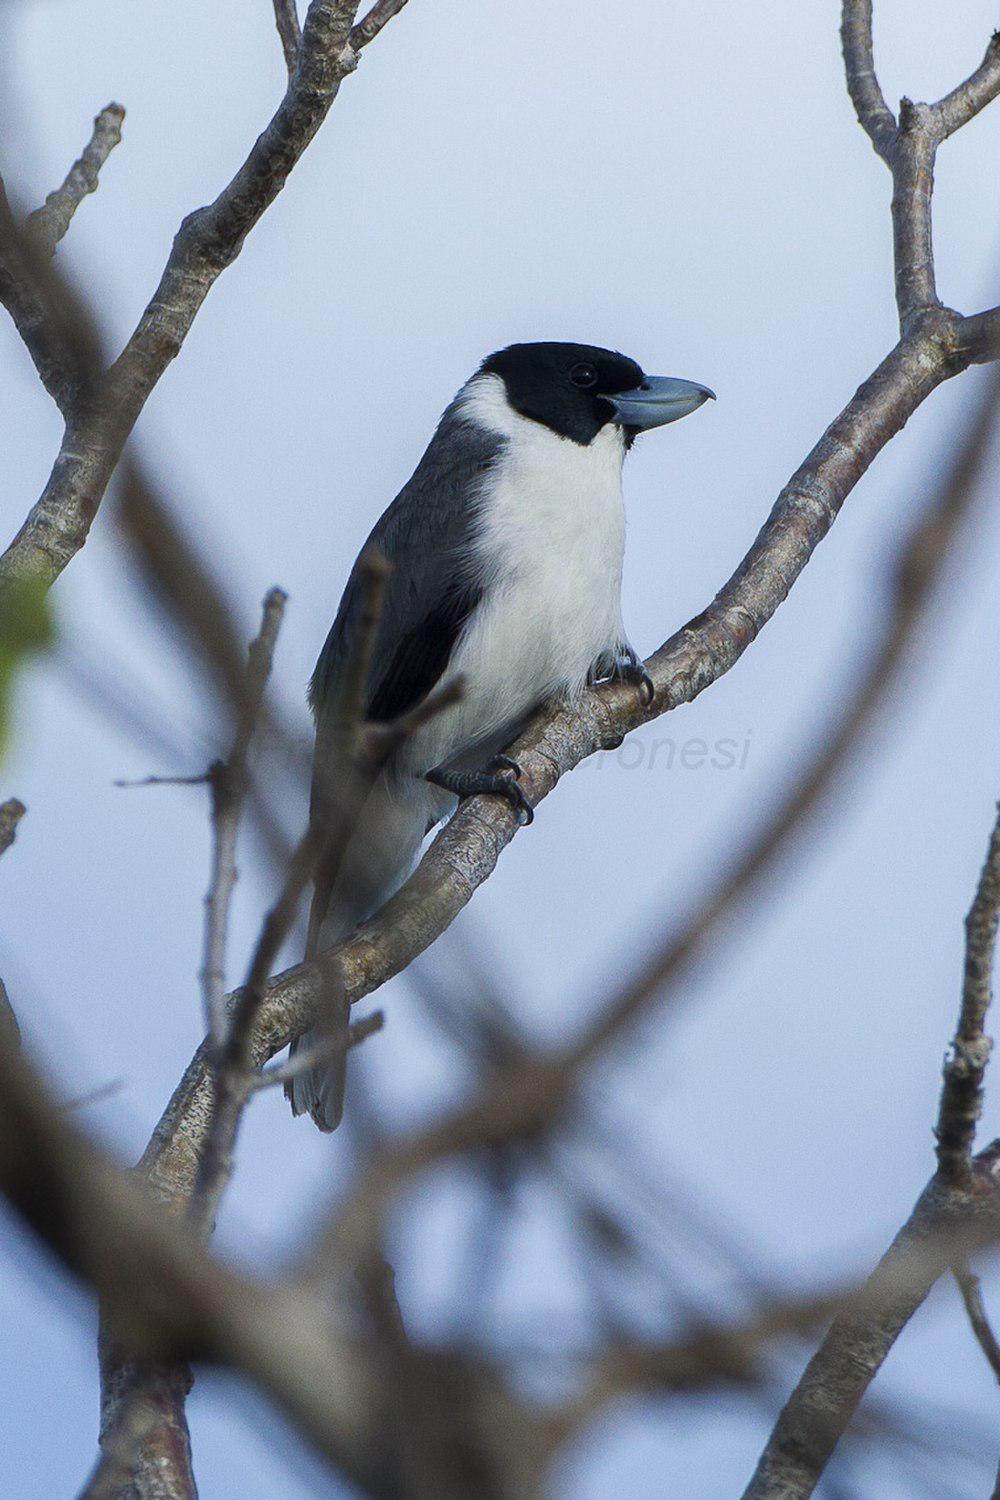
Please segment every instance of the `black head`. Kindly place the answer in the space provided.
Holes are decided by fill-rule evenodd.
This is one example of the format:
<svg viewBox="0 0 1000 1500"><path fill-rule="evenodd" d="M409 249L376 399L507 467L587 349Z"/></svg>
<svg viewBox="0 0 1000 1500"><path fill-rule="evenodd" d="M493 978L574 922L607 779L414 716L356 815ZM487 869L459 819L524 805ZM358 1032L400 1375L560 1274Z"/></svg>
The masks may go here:
<svg viewBox="0 0 1000 1500"><path fill-rule="evenodd" d="M641 387L645 377L639 364L623 355L600 347L571 343L541 342L512 345L490 356L481 367L481 372L495 374L503 378L510 404L519 414L541 423L565 438L587 446L606 423L616 420L616 410L606 398Z"/></svg>

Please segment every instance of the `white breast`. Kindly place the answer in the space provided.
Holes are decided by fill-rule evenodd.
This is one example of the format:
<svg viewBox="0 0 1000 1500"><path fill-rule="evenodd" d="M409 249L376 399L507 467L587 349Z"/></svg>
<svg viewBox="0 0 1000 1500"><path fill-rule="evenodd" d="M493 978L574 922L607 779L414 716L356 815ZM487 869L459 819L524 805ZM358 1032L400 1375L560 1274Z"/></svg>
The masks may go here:
<svg viewBox="0 0 1000 1500"><path fill-rule="evenodd" d="M433 752L441 761L516 725L533 705L557 693L578 691L596 657L623 640L620 599L625 526L621 479L624 446L620 428L609 422L587 447L560 437L541 424L522 417L509 406L503 381L496 375L476 375L462 395L467 415L505 439L504 450L482 493L475 571L485 580L485 595L452 661L452 673L461 673L467 687L462 702L436 723Z"/></svg>

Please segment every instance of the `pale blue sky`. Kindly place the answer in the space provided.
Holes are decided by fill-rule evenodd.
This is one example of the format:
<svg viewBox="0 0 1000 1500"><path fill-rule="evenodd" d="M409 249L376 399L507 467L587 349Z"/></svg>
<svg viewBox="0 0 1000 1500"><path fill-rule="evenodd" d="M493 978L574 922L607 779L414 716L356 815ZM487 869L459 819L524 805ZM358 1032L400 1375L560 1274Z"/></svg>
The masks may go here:
<svg viewBox="0 0 1000 1500"><path fill-rule="evenodd" d="M265 587L280 582L292 596L275 671L281 695L305 727L304 687L358 544L413 467L441 409L484 354L513 339L564 338L616 345L651 369L707 382L720 400L696 418L642 441L628 463L627 625L644 652L706 604L738 560L787 476L894 338L887 175L855 123L842 83L835 4L693 5L595 0L414 0L367 53L284 193L215 288L142 419L136 441L226 578L249 633ZM939 1063L957 1011L962 927L1000 787L1000 686L983 647L995 646L1000 527L992 493L949 570L903 693L783 875L686 984L668 1022L657 1015L594 1087L603 1107L798 1285L866 1269L929 1176ZM165 634L127 580L108 515L54 592L61 631L86 658L160 707L184 744L184 764L169 765L84 706L56 662L34 672L1 788L30 805L16 848L0 866L4 974L27 1038L72 1096L117 1077L125 1087L87 1117L128 1158L138 1153L201 1033L196 975L208 832L200 792L118 792L114 777L203 768L200 700ZM491 947L524 1022L553 1037L595 1003L627 954L655 941L767 803L864 658L891 554L973 395L978 371L939 391L863 480L788 602L735 671L694 704L645 730L642 740L750 738L745 767L724 771L610 757L571 776L507 853L460 926ZM33 201L58 182L109 98L127 105L125 136L59 255L89 286L112 349L127 335L153 287L180 218L226 182L280 97L284 67L267 0L135 5L134 0L30 0L5 4L0 159L9 184ZM3 1231L0 1492L22 1497L73 1493L94 1456L96 1386L92 1311L8 1224ZM739 1494L768 1428L766 1409L706 1402L633 1408L594 1432L557 1481L563 1496L706 1499ZM296 1240L344 1172L344 1151L267 1096L253 1105L221 1234L227 1250L259 1262ZM939 287L965 311L996 301L998 107L941 149L936 206ZM997 14L989 1L880 0L875 41L887 96L937 97L977 64ZM227 1382L202 1379L190 1407L204 1500L314 1494L256 1409L234 1408ZM996 1421L996 1392L945 1287L901 1339L882 1384ZM57 416L6 322L0 322L0 524L10 535L44 482L59 438ZM394 1120L450 1095L453 1058L429 1042L406 981L386 990L387 1032L367 1049L380 1107ZM523 1323L565 1301L555 1231L526 1202L512 1233L505 1308ZM250 878L239 888L232 953L237 978L259 918L262 887ZM448 1262L460 1202L428 1200L421 1235ZM416 1316L431 1322L442 1288L403 1269ZM984 1451L959 1493L985 1497L998 1454ZM882 1471L863 1493L904 1500L915 1492ZM999 1132L1000 1079L995 1080L982 1137Z"/></svg>

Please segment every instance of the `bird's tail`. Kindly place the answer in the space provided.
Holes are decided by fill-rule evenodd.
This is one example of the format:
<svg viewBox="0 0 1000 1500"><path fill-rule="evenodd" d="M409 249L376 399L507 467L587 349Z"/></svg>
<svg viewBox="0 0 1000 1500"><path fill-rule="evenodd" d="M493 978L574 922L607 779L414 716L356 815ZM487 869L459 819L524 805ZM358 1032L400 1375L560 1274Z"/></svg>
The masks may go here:
<svg viewBox="0 0 1000 1500"><path fill-rule="evenodd" d="M434 789L424 782L409 778L403 783L383 776L369 793L333 889L318 879L310 917L307 959L346 938L358 924L373 914L404 882L412 868L429 823L439 815ZM291 1056L301 1049L330 1047L330 1055L296 1075L284 1087L295 1116L308 1112L322 1131L333 1131L342 1118L346 1075L348 1014L345 1007L341 1015L329 1017L291 1044Z"/></svg>

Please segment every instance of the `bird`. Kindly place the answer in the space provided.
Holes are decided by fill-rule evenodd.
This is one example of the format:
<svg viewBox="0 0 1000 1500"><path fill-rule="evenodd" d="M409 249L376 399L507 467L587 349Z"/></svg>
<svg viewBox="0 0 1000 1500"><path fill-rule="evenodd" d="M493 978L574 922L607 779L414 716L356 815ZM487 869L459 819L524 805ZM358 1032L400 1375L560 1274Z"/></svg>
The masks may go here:
<svg viewBox="0 0 1000 1500"><path fill-rule="evenodd" d="M504 753L535 709L552 698L572 699L587 684L609 677L634 683L647 703L653 686L623 627L621 597L625 528L622 474L624 457L638 435L685 417L715 395L694 381L646 374L635 360L604 347L566 342L513 343L487 357L447 407L413 475L375 525L356 561L310 683L309 695L316 726L311 815L319 817L336 745L338 710L365 609L364 559L380 554L387 570L364 690L364 717L377 725L406 714L433 692L460 683L456 697L425 720L392 754L368 794L334 879L316 877L306 958L346 937L382 905L410 874L425 835L466 797L490 792L509 799L524 824L534 815L519 782L520 767ZM295 1115L307 1113L327 1132L342 1119L346 1064L346 1016L339 1023L340 1045L289 1078L285 1089ZM292 1045L323 1053L314 1031Z"/></svg>

